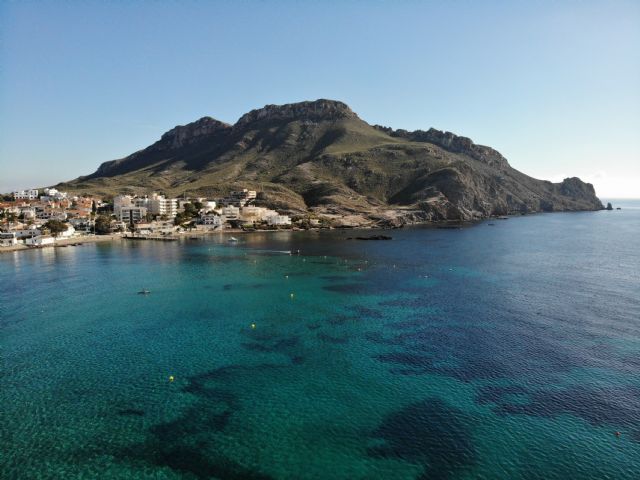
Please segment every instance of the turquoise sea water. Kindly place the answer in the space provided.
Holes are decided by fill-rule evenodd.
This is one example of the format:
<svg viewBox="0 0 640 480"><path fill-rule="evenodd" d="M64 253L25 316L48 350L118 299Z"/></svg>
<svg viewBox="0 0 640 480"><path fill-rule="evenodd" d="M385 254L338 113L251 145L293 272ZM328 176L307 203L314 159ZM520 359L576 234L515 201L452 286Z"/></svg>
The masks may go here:
<svg viewBox="0 0 640 480"><path fill-rule="evenodd" d="M125 242L2 254L0 258L0 474L3 479L59 478L240 479L535 479L640 478L640 209L625 208L621 211L539 215L492 221L459 230L416 228L392 231L393 241L364 242L344 239L355 232L267 233L241 236L238 245L226 242L224 237L176 242ZM151 295L136 294L147 287Z"/></svg>

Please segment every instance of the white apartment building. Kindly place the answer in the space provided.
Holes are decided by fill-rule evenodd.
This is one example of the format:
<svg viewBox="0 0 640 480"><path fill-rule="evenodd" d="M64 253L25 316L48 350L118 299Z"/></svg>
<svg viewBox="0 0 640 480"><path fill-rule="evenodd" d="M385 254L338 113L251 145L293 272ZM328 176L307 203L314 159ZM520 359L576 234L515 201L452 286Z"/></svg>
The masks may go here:
<svg viewBox="0 0 640 480"><path fill-rule="evenodd" d="M203 211L208 212L215 210L216 206L216 202L211 200L205 200L201 202L203 206L203 208L202 206Z"/></svg>
<svg viewBox="0 0 640 480"><path fill-rule="evenodd" d="M19 240L26 238L32 237L39 236L42 234L41 230L36 227L35 225L32 225L26 229L16 230L13 232Z"/></svg>
<svg viewBox="0 0 640 480"><path fill-rule="evenodd" d="M226 221L226 218L227 217L211 213L209 214L205 214L201 216L202 223L208 227L218 227L223 226Z"/></svg>
<svg viewBox="0 0 640 480"><path fill-rule="evenodd" d="M236 206L241 207L253 201L257 198L257 192L252 190L244 189L240 191L234 191L229 194L229 196L221 200L222 203L226 205L232 205Z"/></svg>
<svg viewBox="0 0 640 480"><path fill-rule="evenodd" d="M46 209L42 209L44 210L37 211L36 215L37 219L44 220L58 220L63 221L67 220L67 214L64 210Z"/></svg>
<svg viewBox="0 0 640 480"><path fill-rule="evenodd" d="M276 214L277 215L272 215L268 217L267 216L267 221L268 225L274 226L287 225L291 225L291 219L289 216Z"/></svg>
<svg viewBox="0 0 640 480"><path fill-rule="evenodd" d="M36 189L28 189L30 190L14 191L13 193L14 200L25 199L31 200L38 199L39 194L39 191Z"/></svg>
<svg viewBox="0 0 640 480"><path fill-rule="evenodd" d="M42 201L58 201L63 200L67 198L67 192L61 192L54 188L46 188L43 190L44 194L41 198Z"/></svg>
<svg viewBox="0 0 640 480"><path fill-rule="evenodd" d="M241 216L242 220L248 223L258 223L264 221L266 221L268 217L273 216L279 214L274 210L268 209L264 207L246 206L241 209Z"/></svg>
<svg viewBox="0 0 640 480"><path fill-rule="evenodd" d="M178 212L178 200L174 198L168 199L161 195L153 194L149 201L149 208L150 212L154 215L165 215L170 218L172 218L176 216Z"/></svg>
<svg viewBox="0 0 640 480"><path fill-rule="evenodd" d="M238 207L232 206L226 206L222 208L221 213L227 220L236 220L239 218L240 214L240 210Z"/></svg>
<svg viewBox="0 0 640 480"><path fill-rule="evenodd" d="M30 237L25 239L25 245L34 246L41 246L52 245L55 243L55 239L50 236L38 236L34 237Z"/></svg>
<svg viewBox="0 0 640 480"><path fill-rule="evenodd" d="M15 232L0 232L0 247L5 247L17 245L18 243L17 237Z"/></svg>
<svg viewBox="0 0 640 480"><path fill-rule="evenodd" d="M132 197L129 195L119 195L114 197L113 201L113 205L114 213L118 218L121 213L121 209L124 207L129 207L133 205L132 201Z"/></svg>
<svg viewBox="0 0 640 480"><path fill-rule="evenodd" d="M123 206L119 208L118 220L125 222L128 224L137 223L146 218L147 212L147 208L143 207L129 206Z"/></svg>
<svg viewBox="0 0 640 480"><path fill-rule="evenodd" d="M19 214L22 215L25 220L31 219L35 219L36 217L36 209L31 207L20 207L19 210Z"/></svg>
<svg viewBox="0 0 640 480"><path fill-rule="evenodd" d="M149 211L150 205L150 199L146 196L144 197L134 197L132 201L134 206L139 207L144 207L148 209Z"/></svg>
<svg viewBox="0 0 640 480"><path fill-rule="evenodd" d="M76 230L75 229L72 225L69 225L67 229L59 234L58 236L61 238L69 238L75 235Z"/></svg>
<svg viewBox="0 0 640 480"><path fill-rule="evenodd" d="M231 192L230 196L233 198L247 202L248 201L255 200L257 196L257 192L252 190L244 189L240 191Z"/></svg>

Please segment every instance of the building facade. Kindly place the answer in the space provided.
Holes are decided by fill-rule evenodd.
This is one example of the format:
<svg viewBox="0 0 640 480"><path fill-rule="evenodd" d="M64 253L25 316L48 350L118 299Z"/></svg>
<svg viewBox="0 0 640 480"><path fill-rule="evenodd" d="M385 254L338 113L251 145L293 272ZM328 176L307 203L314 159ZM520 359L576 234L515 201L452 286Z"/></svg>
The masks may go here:
<svg viewBox="0 0 640 480"><path fill-rule="evenodd" d="M13 196L15 200L33 200L38 199L39 193L40 192L36 189L28 189L30 190L15 191L13 192Z"/></svg>
<svg viewBox="0 0 640 480"><path fill-rule="evenodd" d="M291 219L289 216L285 215L273 215L268 217L267 216L267 221L268 225L273 226L283 226L290 225L292 224Z"/></svg>
<svg viewBox="0 0 640 480"><path fill-rule="evenodd" d="M219 227L223 226L226 221L226 217L220 215L209 213L211 214L205 214L201 216L202 224L208 227Z"/></svg>
<svg viewBox="0 0 640 480"><path fill-rule="evenodd" d="M169 218L173 218L177 215L178 211L178 200L174 198L168 199L161 195L153 194L149 200L149 205L150 213L154 215L164 215Z"/></svg>
<svg viewBox="0 0 640 480"><path fill-rule="evenodd" d="M130 224L138 223L146 218L147 213L147 209L144 207L128 206L124 206L119 208L119 214L118 219L123 222Z"/></svg>

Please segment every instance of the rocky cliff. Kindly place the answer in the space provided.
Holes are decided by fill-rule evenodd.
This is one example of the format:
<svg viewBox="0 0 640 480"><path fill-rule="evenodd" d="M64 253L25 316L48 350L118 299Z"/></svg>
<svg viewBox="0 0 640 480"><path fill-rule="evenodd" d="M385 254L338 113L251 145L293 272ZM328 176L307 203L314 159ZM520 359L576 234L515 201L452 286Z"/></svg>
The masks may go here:
<svg viewBox="0 0 640 480"><path fill-rule="evenodd" d="M441 220L468 220L517 212L528 212L601 209L602 205L590 184L571 177L557 184L532 178L512 168L504 157L494 149L476 144L468 138L433 129L410 132L366 124L343 102L321 100L283 105L269 105L245 114L233 126L207 116L187 125L175 127L163 135L158 142L125 158L104 163L92 174L57 186L73 191L106 194L122 192L143 193L154 190L173 195L222 195L234 188L249 187L260 190L260 200L265 204L296 214L313 212L333 219L336 224L350 225L379 224L388 225Z"/></svg>

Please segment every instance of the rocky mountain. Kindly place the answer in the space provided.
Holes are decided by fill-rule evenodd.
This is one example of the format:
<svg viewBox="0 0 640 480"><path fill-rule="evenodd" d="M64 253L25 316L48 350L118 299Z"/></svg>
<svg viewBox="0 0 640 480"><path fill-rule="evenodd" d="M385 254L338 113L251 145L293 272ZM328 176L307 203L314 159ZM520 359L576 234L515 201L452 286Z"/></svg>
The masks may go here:
<svg viewBox="0 0 640 480"><path fill-rule="evenodd" d="M178 126L167 132L154 144L124 158L103 163L94 173L56 186L70 191L108 195L127 192L140 194L158 190L170 195L219 196L241 187L256 189L263 204L296 214L312 212L331 218L338 224L349 225L382 224L386 225L443 220L469 220L517 212L592 210L603 208L592 186L574 177L557 183L534 179L512 168L504 157L492 148L474 144L470 139L434 129L412 132L371 125L362 120L343 102L321 100L283 105L269 105L245 114L233 126L206 116L185 126Z"/></svg>

